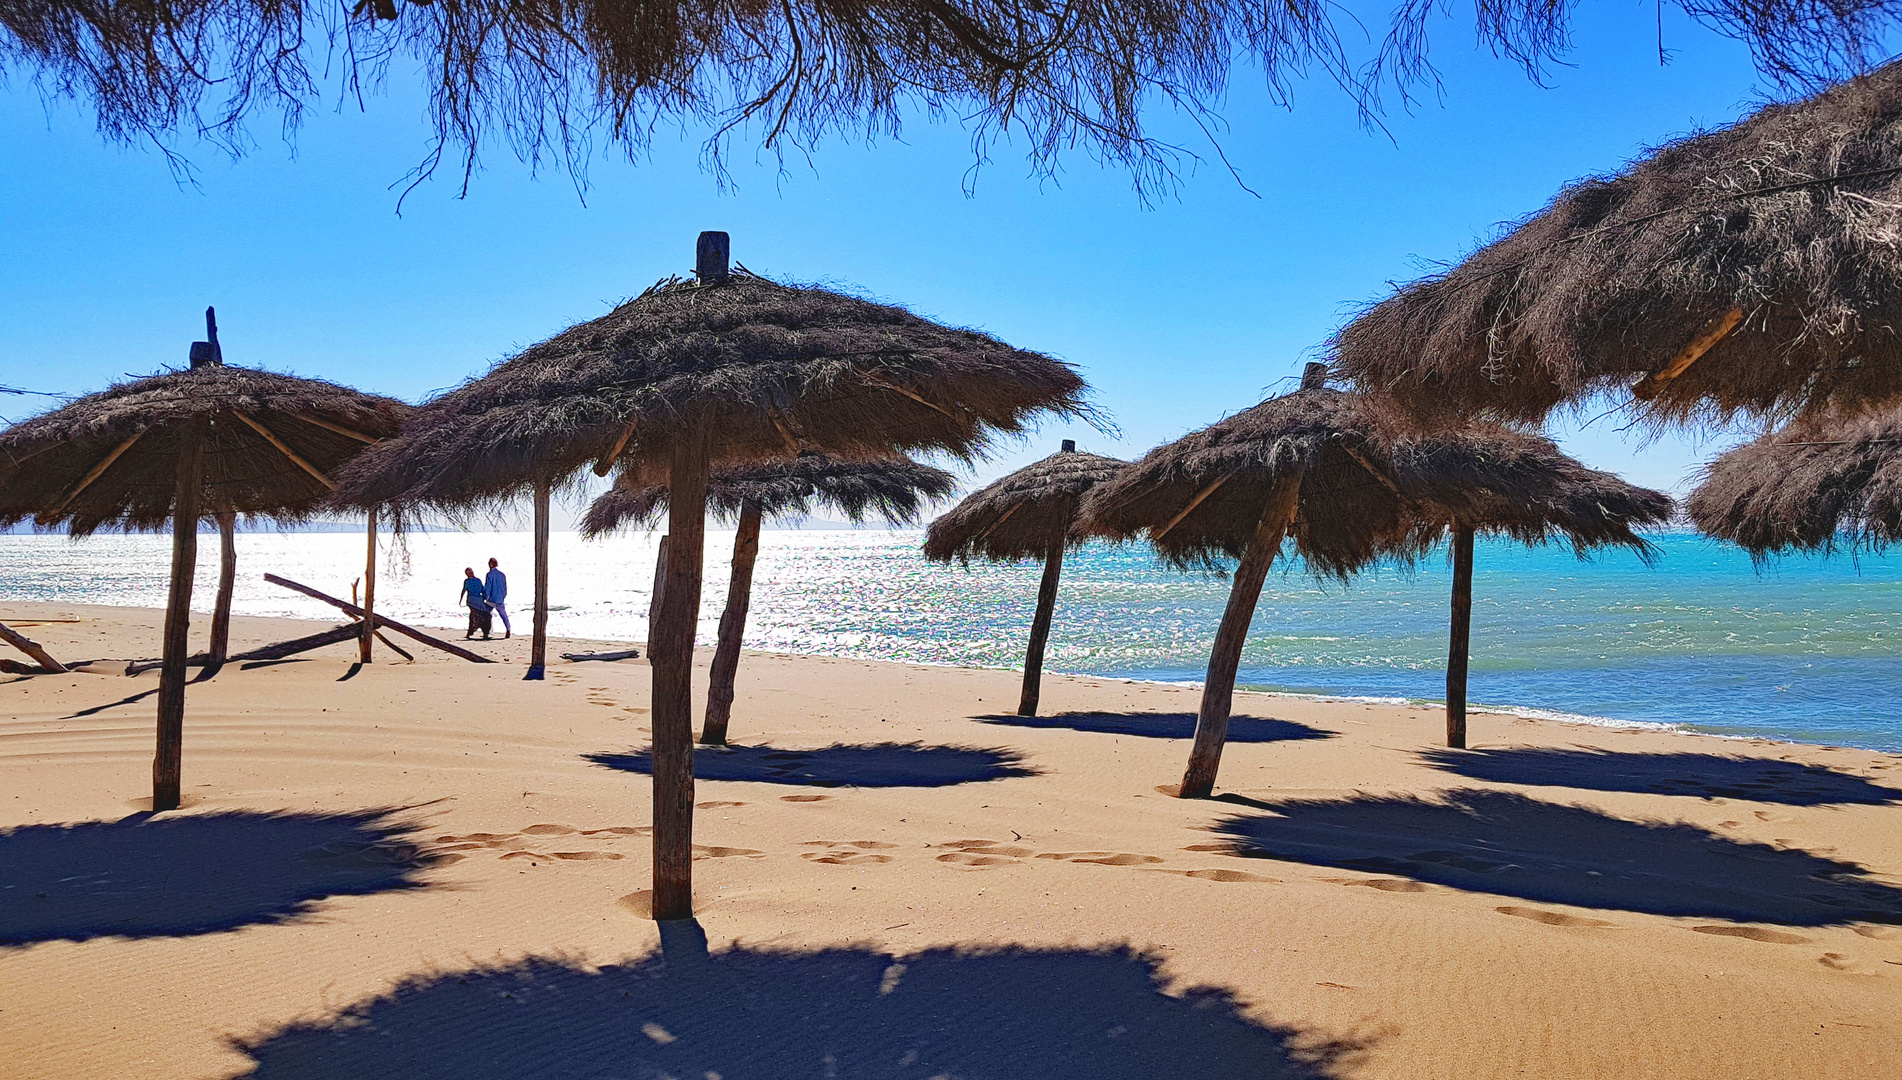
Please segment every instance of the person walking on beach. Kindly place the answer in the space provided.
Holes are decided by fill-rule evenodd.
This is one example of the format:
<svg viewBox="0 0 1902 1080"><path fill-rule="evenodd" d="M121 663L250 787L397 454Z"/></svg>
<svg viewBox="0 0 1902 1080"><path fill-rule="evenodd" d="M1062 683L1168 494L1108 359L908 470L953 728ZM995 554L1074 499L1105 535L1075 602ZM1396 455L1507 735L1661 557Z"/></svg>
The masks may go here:
<svg viewBox="0 0 1902 1080"><path fill-rule="evenodd" d="M498 562L494 557L488 560L489 568L486 575L485 592L489 608L503 621L505 641L513 632L505 606L507 587L506 575L499 569Z"/></svg>
<svg viewBox="0 0 1902 1080"><path fill-rule="evenodd" d="M461 584L460 600L469 609L469 620L465 640L472 639L477 631L481 630L486 641L490 636L490 615L484 582L475 575L473 568L465 567L465 578Z"/></svg>

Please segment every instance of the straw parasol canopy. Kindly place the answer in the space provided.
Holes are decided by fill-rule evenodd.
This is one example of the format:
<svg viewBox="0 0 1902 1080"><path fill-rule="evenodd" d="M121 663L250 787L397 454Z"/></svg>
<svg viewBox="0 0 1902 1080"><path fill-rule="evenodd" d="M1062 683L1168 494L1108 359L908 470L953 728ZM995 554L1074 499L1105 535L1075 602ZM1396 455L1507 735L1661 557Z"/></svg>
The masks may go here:
<svg viewBox="0 0 1902 1080"><path fill-rule="evenodd" d="M1416 412L1486 415L1507 420L1540 420L1558 405L1629 391L1639 412L1658 423L1855 406L1902 396L1902 253L1894 239L1902 229L1902 64L1893 63L1798 102L1769 106L1730 126L1666 144L1617 174L1584 179L1563 190L1549 206L1447 271L1405 285L1342 328L1331 341L1334 369L1366 390L1391 390Z"/></svg>
<svg viewBox="0 0 1902 1080"><path fill-rule="evenodd" d="M1788 551L1831 553L1839 547L1880 549L1902 537L1902 408L1892 407L1841 420L1798 422L1725 453L1706 468L1704 478L1687 501L1688 515L1702 533L1743 546L1757 560Z"/></svg>
<svg viewBox="0 0 1902 1080"><path fill-rule="evenodd" d="M1534 543L1563 537L1580 553L1611 543L1649 551L1632 526L1667 519L1671 500L1579 464L1542 438L1489 423L1472 423L1433 434L1413 434L1388 400L1326 388L1324 365L1309 364L1301 390L1260 404L1151 452L1093 492L1084 505L1082 527L1124 541L1144 534L1163 557L1178 566L1218 569L1239 558L1231 595L1215 640L1191 760L1179 794L1201 797L1213 790L1241 652L1266 573L1287 538L1313 574L1344 580L1382 557L1412 561L1450 534L1455 540L1454 616L1449 671L1449 738L1463 738L1465 661L1473 534L1486 531Z"/></svg>
<svg viewBox="0 0 1902 1080"><path fill-rule="evenodd" d="M1094 487L1119 475L1129 464L1118 459L1077 451L1075 441L1064 439L1059 452L1005 476L972 495L930 524L923 549L928 560L948 563L954 558L967 565L974 555L998 562L1035 558L1043 561L1044 568L1028 642L1018 716L1035 716L1039 701L1041 668L1066 549L1080 545L1087 538L1075 529L1083 499Z"/></svg>
<svg viewBox="0 0 1902 1080"><path fill-rule="evenodd" d="M948 496L957 486L951 473L898 456L859 461L807 453L791 459L748 465L724 465L711 469L707 495L708 516L737 522L750 507L764 518L785 519L805 517L823 509L832 509L856 524L875 514L893 526L915 523L929 502ZM652 527L667 510L668 492L666 485L638 486L627 476L592 503L579 525L582 536L593 539L625 527Z"/></svg>
<svg viewBox="0 0 1902 1080"><path fill-rule="evenodd" d="M215 517L225 540L209 661L214 669L224 655L235 561L231 530L237 513L289 521L304 520L322 507L339 467L367 445L397 432L408 407L400 402L320 381L223 365L213 311L206 309L208 340L192 344L190 368L126 382L16 425L0 434L0 527L31 517L42 527L64 526L77 537L110 525L130 530L172 525L173 551L158 701L158 744L154 764L153 810L175 809L179 801L187 637L198 525L203 516Z"/></svg>
<svg viewBox="0 0 1902 1080"><path fill-rule="evenodd" d="M1013 347L980 331L947 327L903 309L827 288L776 281L730 266L727 234L707 231L698 240L694 278L669 277L600 318L564 330L424 408L401 437L374 449L344 473L348 498L403 507L476 505L533 484L543 505L548 483L592 461L603 476L622 459L635 482L669 486L670 545L651 636L655 856L654 918L677 919L691 915L692 730L689 697L693 638L699 604L708 472L715 463L762 462L810 450L848 458L871 458L910 451L935 451L970 461L1002 434L1019 433L1043 413L1091 418L1083 380L1061 360ZM546 606L538 580L538 611Z"/></svg>
<svg viewBox="0 0 1902 1080"><path fill-rule="evenodd" d="M843 460L807 452L794 459L753 465L715 467L710 474L706 503L711 516L737 522L728 593L710 673L706 709L700 742L707 745L726 745L737 670L750 604L752 576L758 552L762 518L799 518L825 507L841 513L856 524L875 512L891 526L914 524L927 504L947 496L956 488L956 479L947 472L897 456L868 461ZM664 486L638 487L627 477L593 503L582 521L582 534L592 538L629 524L652 525L667 508L669 490Z"/></svg>

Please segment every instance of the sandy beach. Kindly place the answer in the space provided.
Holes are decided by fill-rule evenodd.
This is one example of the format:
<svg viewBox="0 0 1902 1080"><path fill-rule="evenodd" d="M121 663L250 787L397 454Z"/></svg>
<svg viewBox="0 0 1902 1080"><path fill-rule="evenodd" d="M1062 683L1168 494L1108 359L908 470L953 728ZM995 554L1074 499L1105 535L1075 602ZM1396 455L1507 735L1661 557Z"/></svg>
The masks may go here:
<svg viewBox="0 0 1902 1080"><path fill-rule="evenodd" d="M353 646L224 673L189 689L181 811L147 814L156 672L0 678L0 1074L9 1077L1367 1077L1896 1077L1902 1061L1902 755L1476 714L1468 752L1435 751L1443 717L1430 709L1241 694L1215 800L1181 802L1157 789L1179 779L1198 694L1180 687L1047 675L1041 719L1015 719L1016 673L760 654L742 663L731 750L700 753L695 868L697 923L659 927L642 915L649 868L646 662L551 663L546 683L521 682L526 638L475 646L507 663L475 666L425 649L355 669ZM62 658L154 656L159 611L9 602L0 614ZM237 617L234 650L327 626Z"/></svg>

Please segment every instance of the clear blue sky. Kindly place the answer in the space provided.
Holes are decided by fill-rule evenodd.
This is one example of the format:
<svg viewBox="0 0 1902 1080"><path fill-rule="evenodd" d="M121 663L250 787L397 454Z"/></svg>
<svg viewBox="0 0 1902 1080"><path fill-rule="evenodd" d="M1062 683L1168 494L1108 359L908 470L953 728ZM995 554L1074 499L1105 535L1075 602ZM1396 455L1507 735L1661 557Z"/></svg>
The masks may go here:
<svg viewBox="0 0 1902 1080"><path fill-rule="evenodd" d="M1178 199L1143 208L1126 176L1072 153L1058 183L1036 181L1012 147L1000 147L967 198L968 141L956 125L911 124L902 142L834 142L779 172L771 158L736 155L737 190L722 192L697 163L701 131L662 136L647 161L596 160L585 204L563 173L535 176L500 148L464 199L453 176L424 185L397 212L397 183L423 152L422 101L405 85L366 106L320 107L290 148L267 121L252 154L234 164L209 146L185 147L198 167L198 187L179 187L156 152L104 146L87 116L68 104L48 107L17 71L0 90L0 358L0 382L71 394L184 360L207 303L218 306L226 358L419 400L574 322L594 317L667 273L688 270L699 229L729 230L736 259L768 275L841 282L1077 363L1123 430L1122 440L1052 426L978 471L985 480L1076 436L1086 448L1129 457L1292 385L1290 379L1347 312L1434 260L1457 259L1502 223L1537 209L1567 180L1614 168L1649 145L1736 117L1765 91L1743 48L1667 12L1663 38L1676 57L1659 66L1655 8L1649 2L1581 5L1572 62L1537 87L1514 64L1473 48L1470 27L1444 21L1434 36L1445 96L1386 117L1387 134L1363 131L1344 95L1320 80L1300 86L1291 112L1270 105L1252 72L1237 73L1220 142L1255 197L1212 161L1185 180ZM1726 441L1672 436L1644 446L1609 420L1555 431L1574 454L1642 483L1673 488ZM48 400L0 396L0 414L18 420ZM1159 109L1156 128L1194 146L1197 136Z"/></svg>

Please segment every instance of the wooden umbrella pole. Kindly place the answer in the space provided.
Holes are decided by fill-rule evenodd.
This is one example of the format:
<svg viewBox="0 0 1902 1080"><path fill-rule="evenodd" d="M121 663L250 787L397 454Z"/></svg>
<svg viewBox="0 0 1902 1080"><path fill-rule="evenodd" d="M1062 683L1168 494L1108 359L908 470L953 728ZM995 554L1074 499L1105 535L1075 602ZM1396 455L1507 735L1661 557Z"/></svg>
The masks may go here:
<svg viewBox="0 0 1902 1080"><path fill-rule="evenodd" d="M647 652L651 660L655 650L655 628L658 623L660 609L667 582L667 562L669 551L669 537L664 533L658 542L654 583L650 597L650 605L647 647Z"/></svg>
<svg viewBox="0 0 1902 1080"><path fill-rule="evenodd" d="M1064 554L1065 540L1060 535L1051 545L1046 555L1026 656L1018 716L1036 716L1040 695L1040 680L1046 643L1052 620Z"/></svg>
<svg viewBox="0 0 1902 1080"><path fill-rule="evenodd" d="M1276 488L1235 573L1230 595L1213 646L1190 757L1179 792L1181 798L1202 798L1211 795L1219 766L1232 706L1232 696L1242 651L1266 575L1280 548L1299 505L1300 474L1285 480Z"/></svg>
<svg viewBox="0 0 1902 1080"><path fill-rule="evenodd" d="M758 505L749 501L743 504L735 539L729 588L719 628L719 637L711 668L705 715L700 742L707 745L725 745L732 703L735 695L735 680L750 603L751 584L758 551L762 514Z"/></svg>
<svg viewBox="0 0 1902 1080"><path fill-rule="evenodd" d="M220 558L218 586L207 651L206 668L214 674L224 663L228 654L232 599L235 585L236 558L235 541L235 512L223 511L215 514L220 536Z"/></svg>
<svg viewBox="0 0 1902 1080"><path fill-rule="evenodd" d="M710 432L703 426L681 433L675 438L669 477L669 531L665 581L651 634L653 826L653 917L660 921L692 917L691 859L694 776L691 688L693 646L700 598L709 461Z"/></svg>
<svg viewBox="0 0 1902 1080"><path fill-rule="evenodd" d="M153 811L177 810L180 802L183 716L184 712L190 603L196 562L196 539L203 480L203 442L208 419L201 416L188 424L181 438L174 496L173 553L168 602L164 624L161 676L157 700L157 742L153 768Z"/></svg>
<svg viewBox="0 0 1902 1080"><path fill-rule="evenodd" d="M1471 617L1474 546L1474 530L1471 524L1455 521L1453 532L1453 578L1451 606L1449 653L1446 680L1447 702L1447 746L1465 749L1467 734L1466 704Z"/></svg>
<svg viewBox="0 0 1902 1080"><path fill-rule="evenodd" d="M377 553L378 511L373 507L366 514L366 563L364 577L362 632L359 637L359 661L365 664L372 663L373 643L376 624L374 617Z"/></svg>
<svg viewBox="0 0 1902 1080"><path fill-rule="evenodd" d="M548 610L548 573L549 559L551 482L545 478L536 481L534 492L534 602L530 664L524 681L544 680L546 653Z"/></svg>

